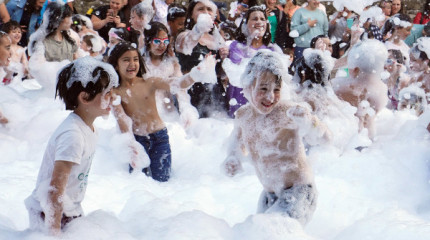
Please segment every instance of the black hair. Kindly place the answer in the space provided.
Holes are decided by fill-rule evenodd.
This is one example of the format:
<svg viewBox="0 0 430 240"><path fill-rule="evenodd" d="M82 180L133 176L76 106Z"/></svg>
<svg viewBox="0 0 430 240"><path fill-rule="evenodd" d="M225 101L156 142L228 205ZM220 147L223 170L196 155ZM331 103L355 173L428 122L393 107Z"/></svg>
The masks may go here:
<svg viewBox="0 0 430 240"><path fill-rule="evenodd" d="M236 33L237 29L236 25L232 22L228 21L224 22L221 22L219 25L220 31L221 29L224 33L224 36L225 40L235 40L236 38Z"/></svg>
<svg viewBox="0 0 430 240"><path fill-rule="evenodd" d="M395 20L393 19L397 18L401 21L406 21L410 23L411 23L411 19L408 15L399 13L397 13L388 19L385 23L382 29L382 33L384 37L386 35L389 33L393 34L395 30L399 27L402 27L395 24Z"/></svg>
<svg viewBox="0 0 430 240"><path fill-rule="evenodd" d="M335 43L332 46L333 51L332 56L334 58L339 59L341 56L340 52L342 51L346 51L345 52L349 49L350 45L350 42L347 42L339 41Z"/></svg>
<svg viewBox="0 0 430 240"><path fill-rule="evenodd" d="M248 8L255 6L259 5L258 4L258 1L256 0L248 0L248 4L247 2ZM243 0L239 0L238 3L243 3Z"/></svg>
<svg viewBox="0 0 430 240"><path fill-rule="evenodd" d="M321 56L317 55L315 57L315 63L313 66L309 66L306 62L305 58L303 57L302 57L296 61L295 66L295 72L298 76L300 79L300 84L302 84L306 81L308 80L312 83L319 84L323 86L325 85L325 81L329 80L328 79L324 79L324 72L325 70L323 65Z"/></svg>
<svg viewBox="0 0 430 240"><path fill-rule="evenodd" d="M66 106L66 110L75 110L78 106L78 97L81 92L85 92L88 94L87 101L91 101L100 93L108 87L110 82L109 73L101 67L96 67L92 73L93 77L99 76L99 79L95 83L90 80L87 84L85 88L80 81L76 81L69 87L67 87L67 83L74 72L79 69L74 68L74 64L72 61L69 65L62 69L58 76L58 81L56 87L56 92L55 97L59 96L58 97L63 100Z"/></svg>
<svg viewBox="0 0 430 240"><path fill-rule="evenodd" d="M28 13L36 13L36 14L40 13L40 12L42 8L40 7L41 8L36 8L37 0L27 0L24 6L24 9L26 9L30 12Z"/></svg>
<svg viewBox="0 0 430 240"><path fill-rule="evenodd" d="M170 37L169 34L167 27L163 24L159 22L150 22L149 24L150 28L148 29L145 28L144 30L145 42L145 48L147 53L149 54L150 50L150 45L153 39L157 37L157 36L160 31L164 31L168 35L168 39ZM163 58L167 53L167 47L166 50L163 54Z"/></svg>
<svg viewBox="0 0 430 240"><path fill-rule="evenodd" d="M176 19L180 17L186 17L187 9L183 6L179 4L170 4L168 8L167 21L173 21Z"/></svg>
<svg viewBox="0 0 430 240"><path fill-rule="evenodd" d="M405 64L405 58L401 52L400 50L396 49L390 49L389 48L388 53L391 54L396 61L401 64Z"/></svg>
<svg viewBox="0 0 430 240"><path fill-rule="evenodd" d="M115 46L109 54L108 63L112 65L116 70L118 72L117 68L118 66L118 61L119 59L125 52L130 51L136 51L139 59L139 69L137 75L137 77L143 77L143 76L146 72L146 67L144 63L143 59L138 49L134 46L132 46L136 44L129 43L131 42L122 41L115 45ZM119 77L119 84L121 84L121 77Z"/></svg>
<svg viewBox="0 0 430 240"><path fill-rule="evenodd" d="M430 21L428 22L424 25L424 29L423 29L427 37L430 37Z"/></svg>
<svg viewBox="0 0 430 240"><path fill-rule="evenodd" d="M140 32L130 27L123 27L121 28L116 28L112 31L119 37L124 41L138 45L139 40Z"/></svg>
<svg viewBox="0 0 430 240"><path fill-rule="evenodd" d="M18 29L22 30L21 26L17 21L11 20L10 21L5 23L1 25L1 30L7 33L9 33L13 30Z"/></svg>
<svg viewBox="0 0 430 240"><path fill-rule="evenodd" d="M312 39L310 43L310 47L313 48L315 48L316 42L319 40L317 39L324 38L328 38L328 36L323 35L319 35L313 38Z"/></svg>
<svg viewBox="0 0 430 240"><path fill-rule="evenodd" d="M420 20L420 24L424 24L423 23L425 17L429 17L430 13L430 0L426 0L426 3L424 5L422 15Z"/></svg>
<svg viewBox="0 0 430 240"><path fill-rule="evenodd" d="M252 12L254 12L259 11L263 13L267 21L267 17L265 11L262 7L256 6L253 7L249 8L247 12L245 14L242 21L237 29L235 33L237 37L237 41L243 44L247 44L247 36L242 32L242 28L243 24L247 24L247 23ZM271 43L271 38L272 38L270 30L270 26L268 22L266 24L266 31L264 34L263 39L263 43L266 47L267 46Z"/></svg>

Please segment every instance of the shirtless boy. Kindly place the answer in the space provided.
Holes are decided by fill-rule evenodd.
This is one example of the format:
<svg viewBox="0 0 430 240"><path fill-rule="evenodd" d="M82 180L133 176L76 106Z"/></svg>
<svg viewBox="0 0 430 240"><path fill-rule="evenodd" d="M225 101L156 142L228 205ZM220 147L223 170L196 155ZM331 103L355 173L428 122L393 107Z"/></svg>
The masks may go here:
<svg viewBox="0 0 430 240"><path fill-rule="evenodd" d="M310 219L315 209L317 196L312 170L306 161L306 155L302 137L311 136L321 139L328 140L328 131L315 116L311 115L310 111L305 107L289 101L280 100L281 96L282 81L286 80L286 71L278 54L268 51L260 51L250 61L242 77L245 97L250 101L236 112L235 128L231 136L231 149L223 165L228 175L233 176L241 170L241 155L246 151L250 156L258 177L264 188L260 198L258 212L280 212L299 221L304 224Z"/></svg>

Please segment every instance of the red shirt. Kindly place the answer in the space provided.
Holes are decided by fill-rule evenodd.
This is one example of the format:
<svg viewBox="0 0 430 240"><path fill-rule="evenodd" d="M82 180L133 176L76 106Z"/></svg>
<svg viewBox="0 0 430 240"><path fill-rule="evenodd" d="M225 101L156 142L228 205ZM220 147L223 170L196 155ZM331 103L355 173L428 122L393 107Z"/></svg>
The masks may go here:
<svg viewBox="0 0 430 240"><path fill-rule="evenodd" d="M430 21L430 17L428 16L424 16L420 11L415 17L413 23L416 24L425 24ZM421 19L422 18L424 19Z"/></svg>

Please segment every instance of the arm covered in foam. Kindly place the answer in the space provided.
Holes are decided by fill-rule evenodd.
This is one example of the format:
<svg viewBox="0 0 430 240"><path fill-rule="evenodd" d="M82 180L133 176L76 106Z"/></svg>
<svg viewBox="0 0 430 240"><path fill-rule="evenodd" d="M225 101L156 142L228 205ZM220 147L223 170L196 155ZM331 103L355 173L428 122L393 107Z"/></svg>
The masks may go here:
<svg viewBox="0 0 430 240"><path fill-rule="evenodd" d="M223 171L226 175L231 177L242 171L243 171L241 161L242 156L243 158L242 150L242 146L241 142L242 136L241 128L239 126L235 125L235 127L227 142L228 146L228 154L226 158L222 164L222 169Z"/></svg>

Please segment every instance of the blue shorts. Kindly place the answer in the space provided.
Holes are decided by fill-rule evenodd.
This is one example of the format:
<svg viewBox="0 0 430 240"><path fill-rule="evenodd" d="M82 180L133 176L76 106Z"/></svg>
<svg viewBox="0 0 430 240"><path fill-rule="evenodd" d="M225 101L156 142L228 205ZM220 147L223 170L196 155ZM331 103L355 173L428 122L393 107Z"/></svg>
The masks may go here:
<svg viewBox="0 0 430 240"><path fill-rule="evenodd" d="M165 128L157 132L144 136L134 135L136 140L144 147L150 159L150 163L149 170L147 167L141 170L148 175L152 176L153 179L161 182L165 182L169 180L170 176L171 168L171 150L170 146L168 133L166 128ZM130 172L134 171L133 170L130 165Z"/></svg>

